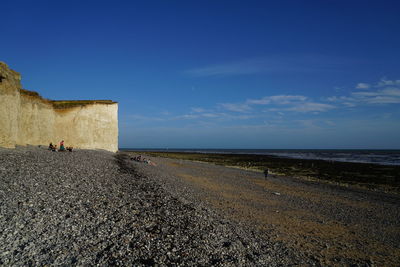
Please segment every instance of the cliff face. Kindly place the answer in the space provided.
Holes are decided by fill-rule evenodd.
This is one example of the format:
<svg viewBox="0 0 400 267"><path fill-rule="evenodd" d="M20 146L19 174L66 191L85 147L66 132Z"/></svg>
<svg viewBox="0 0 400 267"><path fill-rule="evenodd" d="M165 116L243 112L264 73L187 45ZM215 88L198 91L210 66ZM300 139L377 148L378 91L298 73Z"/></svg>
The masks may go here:
<svg viewBox="0 0 400 267"><path fill-rule="evenodd" d="M0 146L7 147L14 147L16 143L18 128L19 115L20 103L20 96L19 91L21 88L20 81L21 77L18 73L8 68L6 64L0 62L0 106Z"/></svg>
<svg viewBox="0 0 400 267"><path fill-rule="evenodd" d="M41 98L37 93L21 89L20 81L21 77L18 73L12 70L4 63L0 62L0 146L5 147L12 148L16 145L47 145L52 141L54 145L64 139L66 146L72 146L76 148L93 149L103 149L114 152L118 150L118 104L109 100L79 101L53 101Z"/></svg>

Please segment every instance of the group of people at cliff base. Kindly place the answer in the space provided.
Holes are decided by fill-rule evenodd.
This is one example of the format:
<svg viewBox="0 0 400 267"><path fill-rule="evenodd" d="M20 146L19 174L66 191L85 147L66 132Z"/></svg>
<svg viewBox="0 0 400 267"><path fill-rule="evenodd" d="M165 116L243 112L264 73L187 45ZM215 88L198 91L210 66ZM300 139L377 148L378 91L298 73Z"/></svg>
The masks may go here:
<svg viewBox="0 0 400 267"><path fill-rule="evenodd" d="M145 163L149 165L156 166L156 163L153 162L149 159L147 159L143 157L140 155L132 158L130 159L138 162L140 162Z"/></svg>
<svg viewBox="0 0 400 267"><path fill-rule="evenodd" d="M73 148L72 146L68 147L65 147L64 145L64 141L63 139L60 143L60 145L59 149L57 149L57 145L52 145L54 144L50 143L48 149L54 152L58 151L60 152L67 151L72 152Z"/></svg>

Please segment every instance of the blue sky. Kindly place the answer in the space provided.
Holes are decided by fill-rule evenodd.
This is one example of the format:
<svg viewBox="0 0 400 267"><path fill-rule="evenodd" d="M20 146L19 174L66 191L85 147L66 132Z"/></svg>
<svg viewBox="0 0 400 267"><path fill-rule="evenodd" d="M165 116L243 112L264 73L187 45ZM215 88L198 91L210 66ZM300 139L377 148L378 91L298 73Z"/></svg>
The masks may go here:
<svg viewBox="0 0 400 267"><path fill-rule="evenodd" d="M37 91L44 97L52 99L111 99L119 102L120 147L155 148L353 148L400 149L400 15L400 1L150 1L6 1L1 4L0 59L22 74L24 88Z"/></svg>

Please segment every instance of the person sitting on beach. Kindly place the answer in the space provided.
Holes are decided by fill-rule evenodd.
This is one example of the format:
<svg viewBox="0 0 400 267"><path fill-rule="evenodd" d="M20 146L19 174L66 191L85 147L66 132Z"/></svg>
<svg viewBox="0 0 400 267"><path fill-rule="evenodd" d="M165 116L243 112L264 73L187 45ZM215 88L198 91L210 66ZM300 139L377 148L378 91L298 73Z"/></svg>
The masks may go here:
<svg viewBox="0 0 400 267"><path fill-rule="evenodd" d="M48 148L48 150L53 150L54 147L51 141Z"/></svg>
<svg viewBox="0 0 400 267"><path fill-rule="evenodd" d="M139 155L140 156L136 156L132 158L130 159L133 160L137 162L141 162L142 160L141 156Z"/></svg>
<svg viewBox="0 0 400 267"><path fill-rule="evenodd" d="M152 166L156 166L156 163L153 162L149 159L148 158L146 164L147 162L147 164Z"/></svg>
<svg viewBox="0 0 400 267"><path fill-rule="evenodd" d="M57 145L54 145L51 150L54 152L58 151L57 150Z"/></svg>
<svg viewBox="0 0 400 267"><path fill-rule="evenodd" d="M150 165L152 166L156 166L158 165L154 162L150 162Z"/></svg>
<svg viewBox="0 0 400 267"><path fill-rule="evenodd" d="M66 150L70 152L72 152L73 148L72 146L70 147L66 147Z"/></svg>
<svg viewBox="0 0 400 267"><path fill-rule="evenodd" d="M63 139L60 143L60 147L59 151L65 151L64 142L64 141Z"/></svg>

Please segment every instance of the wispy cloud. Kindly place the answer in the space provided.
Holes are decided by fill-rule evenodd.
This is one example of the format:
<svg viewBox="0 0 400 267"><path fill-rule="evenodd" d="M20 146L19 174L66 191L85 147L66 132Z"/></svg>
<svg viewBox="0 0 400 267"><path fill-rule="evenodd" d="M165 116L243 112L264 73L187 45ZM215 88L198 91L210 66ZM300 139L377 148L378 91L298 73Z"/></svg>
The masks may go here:
<svg viewBox="0 0 400 267"><path fill-rule="evenodd" d="M189 113L179 114L168 112L163 112L156 114L151 114L145 115L135 114L127 115L126 118L128 120L135 123L135 125L152 125L150 124L167 125L172 123L175 125L185 126L192 125L216 125L220 123L226 123L230 122L246 120L258 117L257 115L253 114L240 114L229 112L223 112L217 111L217 109L221 110L220 106L216 105L215 109L210 108L206 109L205 108L197 107L191 108L191 111ZM121 124L124 120L121 120Z"/></svg>
<svg viewBox="0 0 400 267"><path fill-rule="evenodd" d="M346 64L348 60L327 57L327 56L312 54L307 55L295 55L277 56L263 57L265 58L247 59L227 63L215 64L203 67L186 70L185 73L194 76L213 76L240 75L275 72L310 72L333 71L340 71L342 66Z"/></svg>
<svg viewBox="0 0 400 267"><path fill-rule="evenodd" d="M373 104L396 104L400 103L400 89L394 88L389 88L385 89L372 92L355 92L351 94L354 96L355 101Z"/></svg>
<svg viewBox="0 0 400 267"><path fill-rule="evenodd" d="M226 110L236 112L248 112L251 108L248 104L244 103L223 103L219 105Z"/></svg>
<svg viewBox="0 0 400 267"><path fill-rule="evenodd" d="M382 78L377 84L377 87L395 86L400 86L400 80L387 80L386 78Z"/></svg>
<svg viewBox="0 0 400 267"><path fill-rule="evenodd" d="M372 87L370 84L359 83L363 86L357 86L356 89L369 89L367 90L359 91L359 90L351 92L349 96L334 96L327 99L328 101L333 102L344 105L350 107L354 107L359 105L376 104L400 104L400 80L389 80L383 77L379 82L375 83Z"/></svg>
<svg viewBox="0 0 400 267"><path fill-rule="evenodd" d="M275 104L284 105L293 103L298 102L306 101L307 97L299 95L277 95L273 96L266 96L260 99L250 99L246 101L246 104L253 105L264 105L273 103Z"/></svg>
<svg viewBox="0 0 400 267"><path fill-rule="evenodd" d="M184 115L175 116L169 119L172 120L187 120L196 119L201 117L201 115L195 114L182 114Z"/></svg>
<svg viewBox="0 0 400 267"><path fill-rule="evenodd" d="M289 111L306 113L307 112L324 112L331 109L335 108L333 104L319 103L309 100L309 98L305 96L299 95L276 95L274 96L266 96L259 99L249 99L242 103L229 103L221 104L221 107L226 109L226 110L238 112L247 112L252 109L252 106L267 106L271 107L266 111L274 111L276 112Z"/></svg>
<svg viewBox="0 0 400 267"><path fill-rule="evenodd" d="M285 109L289 111L304 112L302 113L311 112L324 112L335 108L335 106L329 104L310 102L303 102L305 103L300 103L291 108Z"/></svg>
<svg viewBox="0 0 400 267"><path fill-rule="evenodd" d="M177 116L171 117L170 120L193 120L206 119L210 119L216 121L241 120L245 120L250 119L256 117L255 115L248 115L238 114L240 115L224 112L207 111L207 112L185 114Z"/></svg>
<svg viewBox="0 0 400 267"><path fill-rule="evenodd" d="M186 73L195 76L205 76L228 75L238 75L258 73L268 71L267 65L265 67L265 62L258 60L247 60L240 62L235 62L227 64L214 65L200 68L193 69L186 71Z"/></svg>
<svg viewBox="0 0 400 267"><path fill-rule="evenodd" d="M127 116L128 119L136 121L165 121L166 119L160 116L148 116L137 114L132 114Z"/></svg>
<svg viewBox="0 0 400 267"><path fill-rule="evenodd" d="M233 127L247 129L260 129L260 131L275 129L291 129L296 130L300 128L311 130L320 128L323 129L328 129L335 123L329 120L331 117L334 122L338 115L333 111L338 109L348 110L348 108L355 110L361 106L366 106L379 105L383 107L387 105L400 104L400 80L394 80L382 79L374 83L358 83L356 87L351 91L344 95L335 95L327 98L317 99L304 95L293 95L287 94L263 96L259 98L251 98L241 101L233 103L216 103L212 106L203 107L197 106L189 108L187 112L181 113L161 112L157 114L146 114L144 115L136 114L129 116L129 119L135 122L135 125L169 125L169 127L202 129L206 127L209 129L228 127ZM323 112L328 115L322 115ZM385 112L388 112L385 107Z"/></svg>
<svg viewBox="0 0 400 267"><path fill-rule="evenodd" d="M354 107L357 105L354 102L354 98L346 96L331 96L333 97L328 97L326 100L329 102L333 102L344 105L345 106L350 107Z"/></svg>
<svg viewBox="0 0 400 267"><path fill-rule="evenodd" d="M197 113L206 112L207 110L203 108L197 107L193 107L191 108L192 112L193 112Z"/></svg>
<svg viewBox="0 0 400 267"><path fill-rule="evenodd" d="M368 89L372 86L370 84L366 83L359 83L356 85L356 89Z"/></svg>

